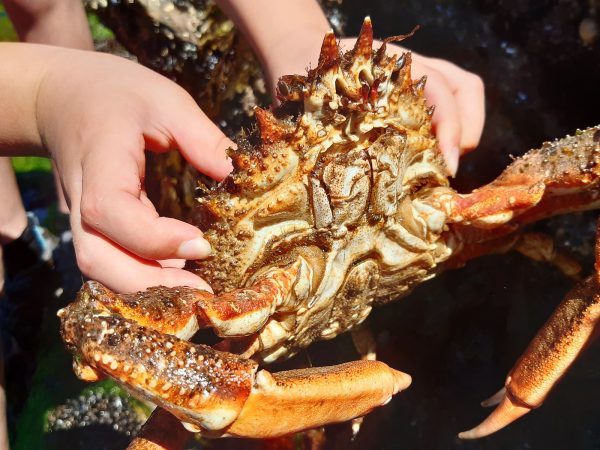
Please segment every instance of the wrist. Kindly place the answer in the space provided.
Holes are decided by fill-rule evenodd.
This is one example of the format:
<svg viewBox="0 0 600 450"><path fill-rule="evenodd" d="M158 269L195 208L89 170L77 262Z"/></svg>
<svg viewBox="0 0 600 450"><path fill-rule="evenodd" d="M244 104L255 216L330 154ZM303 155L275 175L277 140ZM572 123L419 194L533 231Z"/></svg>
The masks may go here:
<svg viewBox="0 0 600 450"><path fill-rule="evenodd" d="M273 88L281 76L294 74L305 75L308 69L315 68L318 62L318 58L323 39L330 26L322 26L322 24L312 24L289 32L275 43L268 51L259 56L264 69L267 80Z"/></svg>
<svg viewBox="0 0 600 450"><path fill-rule="evenodd" d="M3 62L0 66L0 96L3 102L3 108L11 113L5 115L0 123L0 154L12 156L45 155L37 125L37 102L41 80L46 69L46 64L54 52L52 48L38 45L14 43L0 43L0 58Z"/></svg>
<svg viewBox="0 0 600 450"><path fill-rule="evenodd" d="M74 94L63 88L70 85L67 80L72 81L76 70L77 64L72 55L72 50L55 47L44 47L53 51L45 56L43 70L40 72L35 101L35 124L40 143L40 152L43 156L56 157L51 150L56 147L57 134L61 127L71 127L76 125L69 122L66 106L67 100L71 100ZM65 67L69 68L67 73L62 73Z"/></svg>
<svg viewBox="0 0 600 450"><path fill-rule="evenodd" d="M325 16L316 0L255 0L251 1L243 0L217 0L218 5L234 22L244 35L255 52L265 70L268 83L274 85L280 75L296 73L303 74L308 64L316 64L322 39L330 26Z"/></svg>

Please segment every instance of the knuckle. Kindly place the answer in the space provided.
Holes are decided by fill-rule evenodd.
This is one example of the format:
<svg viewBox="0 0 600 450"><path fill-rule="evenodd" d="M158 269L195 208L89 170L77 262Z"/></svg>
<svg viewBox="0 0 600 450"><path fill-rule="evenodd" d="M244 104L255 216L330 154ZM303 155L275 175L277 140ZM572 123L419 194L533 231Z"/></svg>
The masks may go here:
<svg viewBox="0 0 600 450"><path fill-rule="evenodd" d="M77 264L82 273L88 277L93 278L94 262L93 251L89 245L84 240L78 243L75 248L76 252Z"/></svg>
<svg viewBox="0 0 600 450"><path fill-rule="evenodd" d="M468 82L470 89L474 90L480 93L483 93L485 88L483 79L478 75L473 73L469 73Z"/></svg>
<svg viewBox="0 0 600 450"><path fill-rule="evenodd" d="M101 206L102 202L97 198L93 195L88 194L82 196L80 207L80 211L82 220L88 225L95 227L100 223L102 217L102 213Z"/></svg>
<svg viewBox="0 0 600 450"><path fill-rule="evenodd" d="M427 67L425 71L428 81L435 83L445 83L445 78L443 74L439 71L436 69L431 67Z"/></svg>

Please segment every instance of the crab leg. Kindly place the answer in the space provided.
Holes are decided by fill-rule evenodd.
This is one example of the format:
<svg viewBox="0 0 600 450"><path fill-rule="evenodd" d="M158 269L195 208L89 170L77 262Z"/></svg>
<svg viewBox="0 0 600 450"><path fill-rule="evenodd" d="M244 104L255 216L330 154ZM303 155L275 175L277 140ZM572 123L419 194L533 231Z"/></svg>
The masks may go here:
<svg viewBox="0 0 600 450"><path fill-rule="evenodd" d="M273 373L263 370L258 372L251 392L237 418L228 428L212 433L208 430L196 427L188 421L183 423L189 431L200 432L209 437L226 436L260 438L271 438L289 434L306 429L347 420L365 415L374 408L387 403L395 393L408 387L411 381L409 376L391 369L383 363L374 361L357 361L334 366ZM175 425L169 415L160 410L154 412L150 420L138 436L129 446L128 450L178 450L186 443L181 437L183 431L176 426L173 439L155 431L157 426L170 429ZM174 412L167 407L167 411Z"/></svg>
<svg viewBox="0 0 600 450"><path fill-rule="evenodd" d="M460 265L465 261L488 251L503 251L513 248L530 257L550 261L570 276L577 276L577 265L556 252L538 236L525 234L516 239L508 235L526 224L553 215L596 208L600 207L600 125L559 140L545 143L541 148L532 150L516 160L493 182L466 195L440 191L433 205L446 210L457 242L455 255L448 261L447 266ZM571 291L536 336L510 373L503 389L483 404L488 405L499 404L496 410L478 427L460 434L460 438L469 439L485 436L502 428L534 408L540 406L554 385L560 380L577 356L595 336L600 314L600 288L598 280L600 272L600 246L596 244L596 274L584 281Z"/></svg>
<svg viewBox="0 0 600 450"><path fill-rule="evenodd" d="M252 388L258 363L232 354L215 351L209 346L193 344L173 336L140 325L134 321L109 312L98 299L87 301L83 299L70 305L59 312L63 340L73 349L80 364L85 364L95 371L112 377L133 393L165 408L180 418L209 430L223 429L235 420ZM139 312L145 316L143 305L138 305ZM83 289L80 298L87 294Z"/></svg>
<svg viewBox="0 0 600 450"><path fill-rule="evenodd" d="M535 337L508 375L504 388L488 400L482 403L483 407L499 404L489 417L479 425L471 430L458 434L461 439L474 439L488 435L504 427L533 409L541 405L551 390L563 376L581 352L597 336L600 319L600 221L597 228L596 255L596 273L585 280L568 293L566 297Z"/></svg>
<svg viewBox="0 0 600 450"><path fill-rule="evenodd" d="M541 148L532 150L516 160L495 180L489 184L468 194L442 193L435 202L438 208L446 208L450 221L477 228L497 229L503 227L515 229L525 224L558 214L594 209L600 207L600 126L596 126L559 140L545 143Z"/></svg>
<svg viewBox="0 0 600 450"><path fill-rule="evenodd" d="M216 296L200 291L196 303L196 312L202 326L209 326L221 337L229 337L246 336L256 332L262 328L275 310L295 294L293 287L297 280L298 268L301 263L297 262L285 268L274 268L262 275L257 281L247 288L238 289Z"/></svg>
<svg viewBox="0 0 600 450"><path fill-rule="evenodd" d="M580 281L581 265L571 256L557 248L552 237L542 233L533 232L525 233L514 233L507 235L485 239L485 235L494 234L494 230L481 230L483 233L476 233L480 236L470 236L466 233L463 237L462 247L456 254L443 264L444 269L462 268L469 260L486 255L497 253L506 253L510 251L516 251L535 261L548 263L559 269L562 273L576 281ZM470 238L475 242L469 242Z"/></svg>
<svg viewBox="0 0 600 450"><path fill-rule="evenodd" d="M411 381L410 376L392 369L382 362L361 360L333 366L294 370L272 374L265 370L258 372L251 393L238 418L227 430L228 434L234 436L247 436L261 438L280 436L305 429L312 428L335 422L345 421L364 415L376 407L386 404L394 394L408 387Z"/></svg>
<svg viewBox="0 0 600 450"><path fill-rule="evenodd" d="M126 450L182 450L191 437L191 433L183 427L180 421L175 416L162 409L155 409L138 434L130 443Z"/></svg>
<svg viewBox="0 0 600 450"><path fill-rule="evenodd" d="M362 360L370 360L372 361L376 360L376 343L375 338L368 325L364 322L351 331L351 335L354 345ZM351 427L352 431L352 439L355 439L361 428L364 420L364 416L353 418Z"/></svg>
<svg viewBox="0 0 600 450"><path fill-rule="evenodd" d="M216 334L222 337L232 337L249 335L260 329L266 322L275 309L287 300L294 293L292 288L296 279L300 262L282 268L271 269L260 277L252 286L217 295L202 290L185 287L172 288L152 287L145 291L129 294L119 294L112 292L99 283L92 281L85 283L79 294L79 302L88 302L94 299L106 310L132 320L139 324L153 329L161 333L174 335L187 340L201 327L208 326L213 328Z"/></svg>

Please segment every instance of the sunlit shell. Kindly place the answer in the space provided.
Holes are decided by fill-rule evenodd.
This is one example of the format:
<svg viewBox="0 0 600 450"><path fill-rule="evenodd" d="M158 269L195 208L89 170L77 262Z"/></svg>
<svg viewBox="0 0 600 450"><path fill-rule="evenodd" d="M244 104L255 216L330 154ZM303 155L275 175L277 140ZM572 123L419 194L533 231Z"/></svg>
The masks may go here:
<svg viewBox="0 0 600 450"><path fill-rule="evenodd" d="M411 78L411 55L387 56L385 43L400 40L406 36L390 37L378 50L373 50L372 22L367 18L354 48L346 52L341 51L332 31L325 36L317 66L305 75L284 76L278 83L280 106L271 111L256 108L256 130L230 154L235 170L222 184L199 200L197 223L212 244L214 257L194 264L195 271L210 283L217 293L248 285L258 274L275 266L282 266L302 256L310 270L303 296L278 319L279 333L265 345L280 348L272 357L286 355L320 337L331 338L364 320L374 302L405 291L424 278L442 255L435 248L445 220L423 200L435 189L447 186L446 170L431 129L432 108L428 108L423 93L425 78L414 82ZM264 333L272 333L274 324L265 328Z"/></svg>

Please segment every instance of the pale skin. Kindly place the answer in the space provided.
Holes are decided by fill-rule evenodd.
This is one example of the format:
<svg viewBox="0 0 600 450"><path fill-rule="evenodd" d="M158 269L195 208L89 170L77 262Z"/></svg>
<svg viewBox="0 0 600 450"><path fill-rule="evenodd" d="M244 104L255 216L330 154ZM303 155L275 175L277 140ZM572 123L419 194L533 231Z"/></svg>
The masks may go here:
<svg viewBox="0 0 600 450"><path fill-rule="evenodd" d="M33 2L29 0L4 0L3 4L21 41L25 42L40 43L89 50L93 50L93 42L81 0L37 0ZM4 283L4 270L2 260L2 245L18 238L27 227L27 217L9 157L0 157L0 214L0 292L2 292ZM0 351L0 450L8 450L8 438L6 428L5 392L3 379L4 367L1 348ZM59 212L68 213L68 208L56 170L54 170L55 182Z"/></svg>
<svg viewBox="0 0 600 450"><path fill-rule="evenodd" d="M26 0L5 0L3 4L21 41L35 43L41 43L85 50L93 50L93 44L82 3L78 0L41 0L34 2ZM9 158L0 158L0 198L4 199L0 207L0 270L2 267L2 253L1 246L19 237L27 226L27 218ZM64 213L68 213L67 203L64 197L58 176L55 170L56 185L58 201L58 209ZM3 270L0 271L0 293L4 283ZM65 23L70 25L64 28Z"/></svg>
<svg viewBox="0 0 600 450"><path fill-rule="evenodd" d="M33 43L40 43L87 50L93 50L93 43L82 3L78 0L41 0L34 2L26 0L5 0L3 4L21 41ZM14 177L9 171L12 171L9 159L0 157L0 170L2 182L0 186L0 197L7 201L0 208L0 244L16 239L23 231L27 223L26 215ZM68 208L57 175L56 182L59 211L68 214ZM0 272L0 289L3 280ZM69 26L65 27L66 22Z"/></svg>

